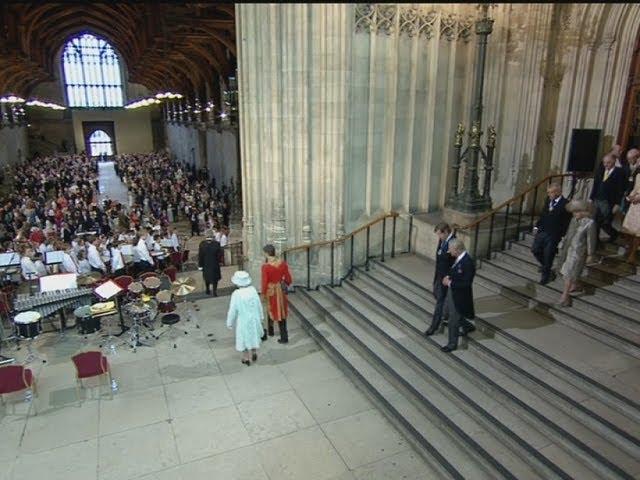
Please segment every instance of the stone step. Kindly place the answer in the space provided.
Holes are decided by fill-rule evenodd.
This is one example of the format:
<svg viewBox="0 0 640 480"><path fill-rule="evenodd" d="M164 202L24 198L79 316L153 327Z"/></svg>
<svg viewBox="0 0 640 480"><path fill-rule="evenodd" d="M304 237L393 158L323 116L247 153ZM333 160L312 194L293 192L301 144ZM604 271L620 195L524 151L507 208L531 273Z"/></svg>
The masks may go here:
<svg viewBox="0 0 640 480"><path fill-rule="evenodd" d="M501 296L500 307L493 306L502 313L499 317L487 317L477 316L475 322L488 335L490 339L514 352L520 357L527 360L544 369L558 379L554 386L578 388L582 396L591 396L607 406L609 411L614 411L624 415L623 421L616 424L623 429L629 419L640 424L640 404L631 398L637 398L637 392L627 384L623 384L572 358L565 360L549 349L550 345L547 338L528 334L540 330L541 326L537 324L531 329L523 318L527 310L522 311L522 307L513 308L514 303ZM411 304L408 297L415 298L417 303L424 302L421 307L427 310L426 321L430 322L435 302L431 289L425 286L429 282L424 282L423 275L418 276L413 272L433 271L433 261L422 258L412 257L411 261L412 271L406 268L401 272L390 263L372 262L372 267L387 275L382 281L383 285L397 285L401 293L394 298L405 306ZM567 337L573 333L571 345L580 351L593 351L594 340L575 332L560 324L555 324L554 336ZM511 314L518 319L511 329L500 318ZM396 261L395 265L405 260L400 256ZM572 395L571 389L563 391L567 394ZM539 324L546 320L542 316ZM572 361L570 366L566 360ZM564 354L564 350L559 351Z"/></svg>
<svg viewBox="0 0 640 480"><path fill-rule="evenodd" d="M448 417L438 410L433 408L426 416L424 405L411 402L405 395L401 382L386 379L388 375L380 373L380 366L383 362L372 362L369 355L364 353L349 336L342 324L332 319L331 314L322 310L321 306L303 290L298 290L295 294L290 296L290 306L293 314L297 316L303 326L318 343L323 347L336 363L368 396L407 438L422 455L432 469L432 476L425 472L425 478L469 479L474 478L490 479L497 478L494 471L488 471L484 466L485 461L478 460L469 453L466 443L461 443L451 438L451 434L444 424L449 421Z"/></svg>
<svg viewBox="0 0 640 480"><path fill-rule="evenodd" d="M441 376L437 377L446 383L449 388L439 389L435 387L434 375L435 369L431 369L431 375L424 375L422 368L427 366L431 367L435 359L426 357L419 344L376 316L376 324L382 326L376 331L371 331L370 324L364 325L343 305L339 310L338 298L331 296L333 292L323 287L320 292L304 293L317 302L317 306L325 311L325 316L331 318L348 332L348 339L369 353L367 360L376 365L382 365L386 372L387 379L406 385L406 393L413 402L424 405L424 415L436 415L440 420L442 429L451 435L453 440L463 445L467 451L467 456L485 469L487 474L493 478L549 478L549 473L540 476L537 472L540 468L532 468L514 454L502 443L495 440L491 434L478 420L477 416L466 412L461 406L482 395L480 391L469 392L456 402L452 401L452 391L454 387ZM391 347L390 343L394 341L394 337L398 337L406 351L416 352L412 358L407 358ZM482 402L497 410L501 410L500 406L485 394ZM560 477L555 473L553 478L571 478L564 474ZM552 442L545 439L541 442L546 445ZM392 336L382 337L380 331ZM373 311L368 311L366 315L374 315ZM531 458L531 453L524 458Z"/></svg>
<svg viewBox="0 0 640 480"><path fill-rule="evenodd" d="M466 454L442 432L439 425L428 422L418 408L404 398L398 387L385 379L349 342L344 340L336 327L319 315L302 294L297 292L289 296L290 315L298 320L302 326L327 353L337 365L380 410L396 428L402 432L407 439L425 459L429 470L425 472L426 478L459 480L470 477L464 465L453 465L447 458L464 458Z"/></svg>
<svg viewBox="0 0 640 480"><path fill-rule="evenodd" d="M569 473L575 478L631 478L630 473L640 469L640 465L634 460L640 451L638 445L624 439L620 440L630 452L622 451L604 439L602 432L591 431L565 413L551 406L531 391L498 372L489 364L470 352L460 352L465 357L459 367L466 372L466 376L457 375L455 370L444 364L460 357L458 353L450 356L439 351L440 345L446 343L443 338L439 344L432 339L423 339L415 326L410 336L405 333L406 325L391 324L392 310L376 312L373 296L359 301L341 288L331 289L324 287L325 294L333 300L341 298L344 314L335 310L331 315L351 331L351 338L380 351L378 357L394 365L397 373L403 376L412 386L420 385L419 369L424 370L423 377L430 380L426 385L432 385L439 380L444 383L443 388L452 392L456 387L468 394L467 398L457 399L456 407L463 403L468 407L477 402L490 402L494 399L505 406L504 410L496 405L492 410L489 403L483 405L497 416L508 409L527 421L532 426L523 428L527 438L535 438L543 443L538 447L543 451L545 437L552 439L554 445L563 445L563 455L569 456L561 461L568 470L582 462L594 470L588 475L581 466ZM514 458L505 457L503 464L511 469L517 468ZM496 449L502 438L481 445L487 449ZM326 311L335 306L337 302L318 300L323 303ZM517 478L524 478L528 469L521 466L517 472ZM394 317L397 322L410 316L406 311ZM396 358L398 354L389 351L390 346L405 357L403 363ZM477 420L479 416L470 412L468 416ZM352 282L347 281L344 290L348 289ZM379 293L389 289L387 284ZM310 294L318 297L322 292Z"/></svg>
<svg viewBox="0 0 640 480"><path fill-rule="evenodd" d="M565 324L585 334L619 350L640 359L640 344L636 335L619 325L620 318L606 319L599 316L597 311L587 313L575 307L565 308L557 305L558 294L552 290L516 273L513 266L506 266L491 262L484 262L482 267L477 273L476 278L479 283L497 293L534 308L540 313L546 314L554 320Z"/></svg>
<svg viewBox="0 0 640 480"><path fill-rule="evenodd" d="M574 295L574 301L583 301L596 308L601 308L603 301L615 306L615 313L629 319L630 323L629 327L640 328L640 320L636 321L640 307L640 300L617 289L607 289L608 285L595 279L587 277L581 277L580 281L586 286L586 294ZM527 256L518 252L509 250L495 253L495 259L516 266L519 273L526 273L528 278L534 281L539 280L538 264L532 255ZM563 281L561 275L554 282L550 282L547 286L561 294L563 289ZM612 309L605 305L605 314L609 316ZM559 265L556 271L560 269Z"/></svg>
<svg viewBox="0 0 640 480"><path fill-rule="evenodd" d="M500 354L490 348L494 343L490 337L478 332L468 338L469 350L466 368L469 382L478 381L487 389L493 387L490 393L493 398L498 398L505 390L511 394L519 391L515 407L516 411L521 411L529 406L539 404L537 410L557 421L566 421L566 416L586 427L596 436L593 441L598 442L600 437L606 438L628 454L637 457L640 447L640 423L618 415L602 405L597 405L591 409L581 404L592 399L589 395L571 386L536 364L518 355L513 350L497 345ZM346 289L353 289L367 302L383 310L386 319L394 319L400 328L408 329L421 340L425 317L432 314L434 308L423 308L428 303L418 295L407 294L405 289L398 291L389 281L379 282L382 277L361 273L355 282L346 282ZM479 379L475 369L482 366L487 378ZM602 417L601 412L607 412L608 418ZM414 311L410 311L407 306L413 307ZM447 360L457 358L446 356ZM367 309L365 304L360 309ZM584 434L577 438L584 439ZM470 396L475 397L470 391Z"/></svg>

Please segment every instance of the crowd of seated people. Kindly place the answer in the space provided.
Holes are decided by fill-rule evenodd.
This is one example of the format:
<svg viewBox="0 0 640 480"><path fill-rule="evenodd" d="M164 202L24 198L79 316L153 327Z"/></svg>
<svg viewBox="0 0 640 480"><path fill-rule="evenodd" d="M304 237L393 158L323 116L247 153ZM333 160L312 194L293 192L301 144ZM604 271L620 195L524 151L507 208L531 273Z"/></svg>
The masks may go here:
<svg viewBox="0 0 640 480"><path fill-rule="evenodd" d="M177 221L179 215L187 216L194 214L204 222L200 226L214 228L217 239L224 247L228 242L228 229L223 222L229 218L229 189L218 190L203 178L197 178L193 172L184 172L162 155L136 155L118 157L117 170L128 185L133 201L128 206L112 200L98 201L98 170L96 161L82 154L37 158L18 166L13 182L13 191L0 200L0 253L18 253L20 261L17 269L3 269L5 283L7 279L7 270L12 271L10 281L14 283L31 280L54 273L76 273L80 275L98 271L101 275L117 276L125 273L135 275L152 270L162 270L170 263L177 264L176 255L184 249L170 221ZM47 264L47 252L63 251L62 262L55 265Z"/></svg>

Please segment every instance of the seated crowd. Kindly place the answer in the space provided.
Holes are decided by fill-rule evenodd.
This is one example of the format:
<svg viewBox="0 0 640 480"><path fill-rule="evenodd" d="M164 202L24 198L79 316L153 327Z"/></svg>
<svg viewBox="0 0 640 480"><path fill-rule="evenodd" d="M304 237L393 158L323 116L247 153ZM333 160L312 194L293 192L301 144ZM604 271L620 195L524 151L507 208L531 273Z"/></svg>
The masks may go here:
<svg viewBox="0 0 640 480"><path fill-rule="evenodd" d="M186 172L162 154L124 155L117 158L116 170L129 188L129 206L109 199L100 202L98 198L98 169L96 160L81 154L37 158L17 168L12 192L0 200L0 253L18 253L20 257L20 272L12 274L11 281L30 280L56 272L84 274L96 272L106 275L136 274L166 267L170 261L174 264L181 262L183 247L171 222L184 215L192 221L192 233L199 234L201 228L211 228L222 247L228 244L228 223L231 191L226 187L220 190L192 172ZM46 254L54 251L63 251L62 264L47 265Z"/></svg>

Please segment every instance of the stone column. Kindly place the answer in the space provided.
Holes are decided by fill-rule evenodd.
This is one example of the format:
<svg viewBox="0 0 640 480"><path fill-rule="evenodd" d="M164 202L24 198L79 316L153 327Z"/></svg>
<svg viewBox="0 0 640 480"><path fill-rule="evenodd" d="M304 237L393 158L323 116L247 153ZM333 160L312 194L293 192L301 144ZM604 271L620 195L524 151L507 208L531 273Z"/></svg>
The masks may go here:
<svg viewBox="0 0 640 480"><path fill-rule="evenodd" d="M347 118L346 97L350 52L346 47L352 32L351 5L291 4L237 4L236 12L238 51L239 126L240 130L245 253L248 257L247 269L257 276L263 259L261 247L271 241L280 252L287 247L324 238L333 240L344 227L342 199L344 158ZM306 257L302 254L288 258L297 283L305 283ZM313 256L313 277L329 269L326 263L329 259L328 255Z"/></svg>

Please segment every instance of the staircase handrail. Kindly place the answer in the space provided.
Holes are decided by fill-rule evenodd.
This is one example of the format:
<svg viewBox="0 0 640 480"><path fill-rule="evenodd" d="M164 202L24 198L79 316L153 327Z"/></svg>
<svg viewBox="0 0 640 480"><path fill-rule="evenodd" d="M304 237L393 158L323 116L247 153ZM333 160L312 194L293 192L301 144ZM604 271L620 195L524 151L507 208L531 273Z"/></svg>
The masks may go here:
<svg viewBox="0 0 640 480"><path fill-rule="evenodd" d="M366 250L365 257L365 266L367 270L369 269L370 249L369 241L370 237L370 228L382 222L382 247L381 258L384 262L385 248L386 220L391 217L393 221L392 228L391 249L390 256L395 258L395 246L396 220L401 214L395 211L391 211L383 214L350 232L330 240L326 240L307 243L294 246L284 249L282 253L285 262L289 254L299 251L306 251L306 272L307 276L306 287L309 291L311 289L310 270L311 272L310 259L310 251L314 248L331 246L331 280L330 285L334 287L334 251L335 245L344 243L349 240L351 241L350 267L346 275L338 279L338 285L345 278L353 273L354 265L354 239L357 234L364 231L367 232ZM412 228L412 217L411 215L409 230ZM409 234L409 249L410 251L411 234Z"/></svg>
<svg viewBox="0 0 640 480"><path fill-rule="evenodd" d="M506 233L508 226L508 220L511 206L519 201L518 218L516 229L517 234L519 234L521 223L523 208L526 197L533 192L533 200L530 206L530 227L533 228L534 220L539 188L546 183L550 185L553 179L564 179L568 177L572 177L571 191L568 196L570 200L575 193L576 184L578 179L586 179L594 177L592 172L567 172L552 174L546 176L522 192L512 197L498 205L482 216L469 224L461 226L454 223L452 227L455 232L468 231L475 230L474 249L474 257L476 256L477 250L479 230L480 224L490 219L491 223L489 235L489 240L487 248L487 258L490 258L495 217L497 213L506 208L505 217L505 222L503 228L502 248L506 248Z"/></svg>

